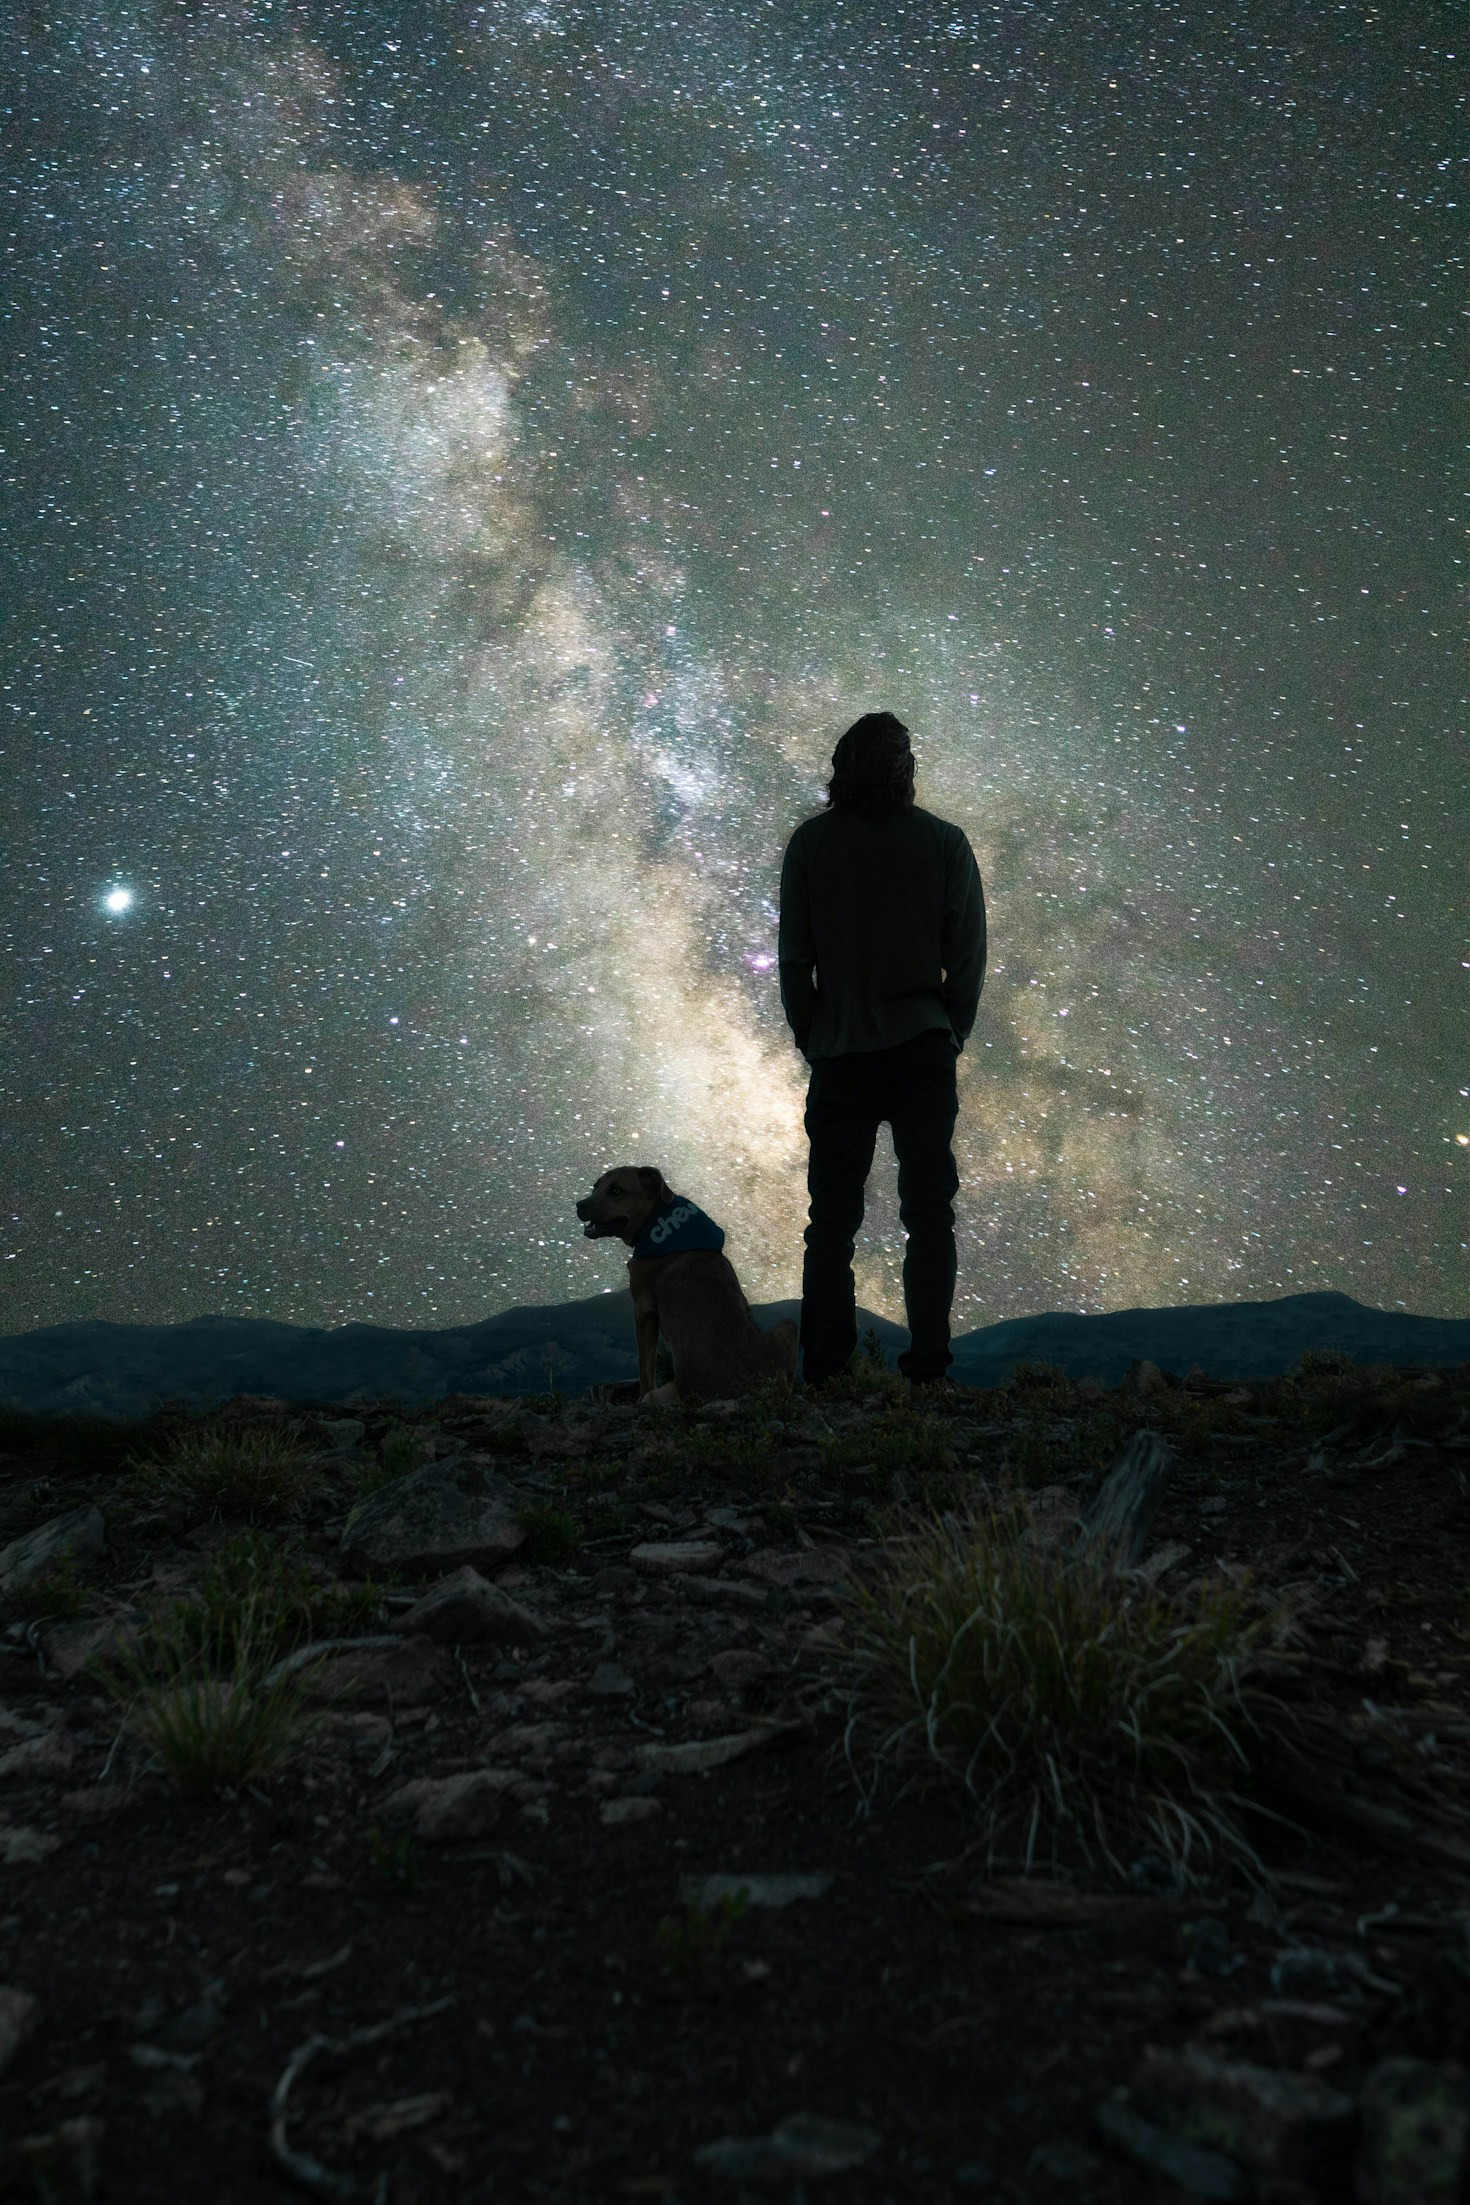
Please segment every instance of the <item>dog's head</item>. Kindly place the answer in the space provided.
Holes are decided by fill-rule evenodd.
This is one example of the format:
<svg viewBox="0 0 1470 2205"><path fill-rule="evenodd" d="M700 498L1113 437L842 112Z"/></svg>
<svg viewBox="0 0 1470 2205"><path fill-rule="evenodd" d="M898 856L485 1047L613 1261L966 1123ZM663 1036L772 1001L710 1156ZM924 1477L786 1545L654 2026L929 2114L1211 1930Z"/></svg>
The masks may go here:
<svg viewBox="0 0 1470 2205"><path fill-rule="evenodd" d="M576 1203L576 1215L583 1221L584 1237L619 1237L632 1246L647 1220L660 1207L674 1198L661 1172L651 1167L624 1166L611 1169L598 1178L590 1195Z"/></svg>

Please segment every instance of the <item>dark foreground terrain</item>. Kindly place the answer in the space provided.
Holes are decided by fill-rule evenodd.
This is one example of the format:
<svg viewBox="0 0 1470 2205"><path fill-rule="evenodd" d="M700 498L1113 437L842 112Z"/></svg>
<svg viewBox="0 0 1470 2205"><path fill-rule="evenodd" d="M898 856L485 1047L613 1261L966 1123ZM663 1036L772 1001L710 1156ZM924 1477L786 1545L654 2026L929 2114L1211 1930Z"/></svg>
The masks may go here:
<svg viewBox="0 0 1470 2205"><path fill-rule="evenodd" d="M0 1559L0 1957L0 2189L48 2200L585 2199L1099 2200L1254 2199L1281 2205L1448 2205L1465 2197L1470 1990L1469 1372L1316 1367L1248 1388L1141 1372L1113 1391L1023 1370L1006 1389L906 1402L891 1377L691 1414L604 1401L450 1399L393 1436L391 1415L235 1403L239 1431L295 1426L313 1462L292 1514L249 1533L136 1469L176 1445L186 1419L125 1431L13 1417L0 1435L0 1545L77 1510L73 1560ZM1271 1691L1302 1720L1303 1751L1256 1770L1258 1872L1201 1858L1185 1882L1145 1843L1110 1865L1060 1846L1024 1875L1020 1833L989 1860L959 1787L863 1800L870 1769L843 1756L845 1705L832 1648L849 1624L845 1583L880 1563L914 1510L957 1509L980 1487L1023 1489L1038 1535L1060 1540L1139 1428L1167 1439L1175 1465L1144 1558L1161 1588L1209 1574L1252 1584L1274 1612ZM239 1576L290 1566L297 1624L277 1646L359 1640L296 1669L313 1721L291 1757L236 1790L191 1797L129 1726L122 1671L131 1638ZM468 1483L479 1527L427 1563L402 1525L341 1543L362 1495L382 1509L387 1470L438 1459ZM420 1595L474 1557L477 1576L394 1632Z"/></svg>

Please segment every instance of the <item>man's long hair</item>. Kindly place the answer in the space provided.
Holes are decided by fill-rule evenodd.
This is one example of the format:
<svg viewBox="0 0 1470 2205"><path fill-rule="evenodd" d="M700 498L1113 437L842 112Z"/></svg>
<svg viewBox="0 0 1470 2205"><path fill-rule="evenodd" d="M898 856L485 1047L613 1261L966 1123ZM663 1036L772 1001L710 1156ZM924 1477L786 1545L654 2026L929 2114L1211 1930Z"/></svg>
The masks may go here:
<svg viewBox="0 0 1470 2205"><path fill-rule="evenodd" d="M914 764L907 727L892 713L879 712L863 715L846 730L832 756L833 773L827 786L828 808L853 810L869 818L882 818L912 805Z"/></svg>

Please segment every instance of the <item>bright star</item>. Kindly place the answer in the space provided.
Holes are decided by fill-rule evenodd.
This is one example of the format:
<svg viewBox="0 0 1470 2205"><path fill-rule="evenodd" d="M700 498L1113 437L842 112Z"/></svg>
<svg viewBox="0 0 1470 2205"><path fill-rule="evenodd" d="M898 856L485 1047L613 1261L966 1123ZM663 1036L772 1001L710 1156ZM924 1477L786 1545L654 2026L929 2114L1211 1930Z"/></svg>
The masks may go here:
<svg viewBox="0 0 1470 2205"><path fill-rule="evenodd" d="M127 887L119 885L108 890L102 899L104 908L110 913L122 914L131 908L135 900L133 891Z"/></svg>

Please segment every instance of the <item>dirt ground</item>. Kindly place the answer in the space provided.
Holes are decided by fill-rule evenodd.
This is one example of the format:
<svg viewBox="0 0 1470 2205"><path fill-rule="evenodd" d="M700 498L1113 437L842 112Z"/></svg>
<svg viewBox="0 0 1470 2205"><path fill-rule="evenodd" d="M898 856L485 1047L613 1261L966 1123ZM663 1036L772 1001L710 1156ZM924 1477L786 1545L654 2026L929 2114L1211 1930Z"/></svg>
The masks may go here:
<svg viewBox="0 0 1470 2205"><path fill-rule="evenodd" d="M125 1436L13 1418L0 1435L0 1543L85 1502L103 1511L107 1548L38 1615L19 1597L0 1611L0 1979L37 2002L0 2082L0 2186L23 2198L263 2202L303 2193L395 2201L800 2199L1161 2201L1231 2193L1273 2205L1333 2205L1354 2195L1350 2138L1254 2146L1233 2193L1187 2157L1166 2174L1113 2134L1098 2111L1181 2046L1353 2102L1384 2059L1470 2057L1470 1601L1470 1372L1314 1371L1252 1387L1161 1380L1145 1365L1122 1389L1079 1386L1039 1371L1003 1390L926 1397L915 1425L891 1381L724 1413L645 1412L620 1401L451 1402L412 1418L427 1452L469 1454L509 1478L534 1532L493 1580L548 1627L532 1644L402 1642L423 1654L327 1704L298 1755L236 1796L190 1801L143 1754L81 1656L164 1598L182 1598L237 1527L213 1521L164 1529L134 1504ZM1247 1573L1291 1614L1278 1686L1342 1747L1333 1783L1306 1760L1271 1777L1260 1877L1217 1863L1181 1889L1147 1848L1114 1873L1073 1859L1022 1878L1019 1857L986 1861L958 1793L865 1800L827 1664L851 1572L871 1566L912 1508L952 1505L979 1482L1021 1484L1038 1518L1069 1522L1140 1427L1165 1436L1177 1464L1148 1546L1182 1549L1161 1574ZM387 1404L305 1414L321 1475L292 1537L316 1582L335 1577L341 1521L395 1416ZM438 1843L414 1835L388 1803L409 1782L491 1768L504 1782L493 1828ZM739 1740L715 1767L660 1767L648 1747ZM431 1579L398 1581L353 1632L377 1636ZM707 1878L806 1878L722 1902ZM694 1540L715 1551L669 1566L633 1550Z"/></svg>

